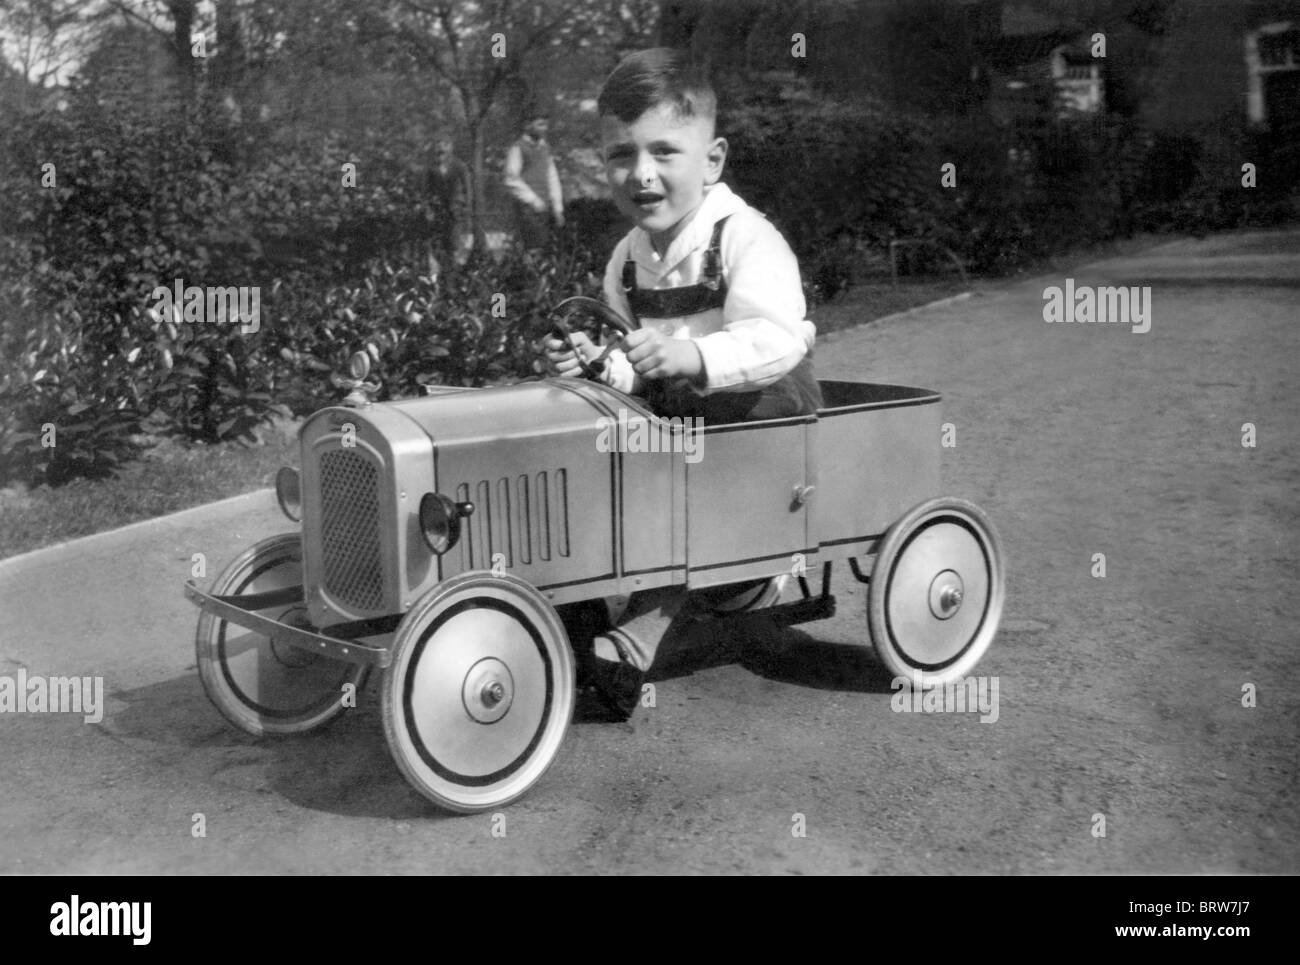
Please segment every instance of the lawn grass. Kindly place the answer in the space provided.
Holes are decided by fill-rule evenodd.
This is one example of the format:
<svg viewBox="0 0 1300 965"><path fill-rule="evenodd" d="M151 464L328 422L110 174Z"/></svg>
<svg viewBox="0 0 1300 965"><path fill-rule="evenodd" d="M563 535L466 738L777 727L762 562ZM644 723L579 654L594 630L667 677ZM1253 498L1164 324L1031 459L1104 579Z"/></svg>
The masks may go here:
<svg viewBox="0 0 1300 965"><path fill-rule="evenodd" d="M0 491L0 559L273 485L275 473L282 465L299 463L296 439L297 423L284 422L261 430L262 445L228 442L216 445L186 445L165 439L144 454L142 458L123 467L117 476L98 480L78 479L59 487L40 486L28 491L16 486Z"/></svg>
<svg viewBox="0 0 1300 965"><path fill-rule="evenodd" d="M284 464L297 465L296 423L285 422L261 431L262 444L225 443L211 446L181 444L166 439L110 479L77 481L55 488L43 486L28 491L18 487L0 490L0 559L273 485L275 472ZM975 288L995 286L1000 280L973 280L967 286L956 275L920 280L902 280L896 287L885 280L855 285L838 299L816 307L811 315L821 335L853 327ZM1146 236L1092 247L1028 269L1021 276L1068 270L1091 261L1132 253L1172 240L1174 236Z"/></svg>
<svg viewBox="0 0 1300 965"><path fill-rule="evenodd" d="M895 285L886 282L856 285L835 300L816 306L810 315L819 336L850 328L971 290L973 285L964 285L958 277Z"/></svg>

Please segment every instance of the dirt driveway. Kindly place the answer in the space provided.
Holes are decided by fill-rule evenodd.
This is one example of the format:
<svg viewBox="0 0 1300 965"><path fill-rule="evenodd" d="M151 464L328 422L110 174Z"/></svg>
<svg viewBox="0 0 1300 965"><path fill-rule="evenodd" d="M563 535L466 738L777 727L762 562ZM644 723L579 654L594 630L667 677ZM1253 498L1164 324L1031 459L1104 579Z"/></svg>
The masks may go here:
<svg viewBox="0 0 1300 965"><path fill-rule="evenodd" d="M867 646L862 589L841 577L837 618L747 640L688 639L660 671L656 703L628 725L575 725L551 772L507 814L499 837L490 818L438 815L403 782L386 751L373 688L357 711L320 735L260 745L229 730L202 696L192 658L193 612L179 594L197 551L218 565L255 540L286 528L265 494L0 563L0 673L103 675L107 713L98 725L65 715L0 715L0 872L747 872L751 873L1300 872L1300 711L1297 627L1300 395L1293 386L1300 342L1300 233L1188 240L1072 272L1074 286L1150 286L1151 329L1140 335L1124 324L1046 324L1043 292L1067 279L1043 276L823 340L816 359L820 374L939 388L958 443L943 453L947 491L979 502L1001 530L1010 576L1004 628L977 672L999 680L997 721L970 714L895 714L888 679ZM193 837L194 815L203 814L206 836ZM1243 446L1244 423L1254 425L1254 447Z"/></svg>

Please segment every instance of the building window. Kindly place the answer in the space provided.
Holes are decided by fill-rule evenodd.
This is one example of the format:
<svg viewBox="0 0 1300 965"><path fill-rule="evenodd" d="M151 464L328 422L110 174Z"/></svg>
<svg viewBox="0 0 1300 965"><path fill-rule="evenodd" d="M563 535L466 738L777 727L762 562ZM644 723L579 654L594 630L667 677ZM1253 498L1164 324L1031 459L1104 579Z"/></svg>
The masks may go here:
<svg viewBox="0 0 1300 965"><path fill-rule="evenodd" d="M1287 68L1300 66L1300 31L1292 30L1285 32L1259 35L1258 44L1261 67Z"/></svg>

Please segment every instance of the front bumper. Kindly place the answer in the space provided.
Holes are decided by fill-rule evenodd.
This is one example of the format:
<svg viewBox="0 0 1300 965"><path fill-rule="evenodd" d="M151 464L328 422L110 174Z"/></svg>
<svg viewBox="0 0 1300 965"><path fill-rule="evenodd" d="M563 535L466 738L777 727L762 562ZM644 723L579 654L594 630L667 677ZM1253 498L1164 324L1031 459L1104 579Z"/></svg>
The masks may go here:
<svg viewBox="0 0 1300 965"><path fill-rule="evenodd" d="M333 625L327 634L314 629L287 625L253 611L301 602L303 598L303 586L289 587L261 593L230 596L217 596L202 591L191 581L186 581L185 596L200 608L218 618L264 635L274 643L290 646L342 661L383 668L391 663L391 650L387 646L363 642L358 638L393 633L400 622L399 615Z"/></svg>

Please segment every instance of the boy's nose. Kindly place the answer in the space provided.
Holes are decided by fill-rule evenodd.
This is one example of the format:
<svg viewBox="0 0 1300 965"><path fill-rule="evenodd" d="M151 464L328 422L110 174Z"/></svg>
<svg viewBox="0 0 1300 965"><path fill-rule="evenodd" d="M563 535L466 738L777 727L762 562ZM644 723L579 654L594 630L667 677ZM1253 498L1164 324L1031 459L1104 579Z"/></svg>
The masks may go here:
<svg viewBox="0 0 1300 965"><path fill-rule="evenodd" d="M653 163L653 159L647 156L639 161L634 172L634 176L640 186L649 186L654 182L656 175Z"/></svg>

